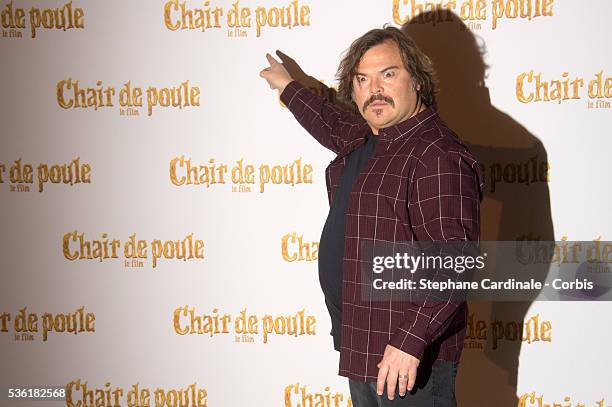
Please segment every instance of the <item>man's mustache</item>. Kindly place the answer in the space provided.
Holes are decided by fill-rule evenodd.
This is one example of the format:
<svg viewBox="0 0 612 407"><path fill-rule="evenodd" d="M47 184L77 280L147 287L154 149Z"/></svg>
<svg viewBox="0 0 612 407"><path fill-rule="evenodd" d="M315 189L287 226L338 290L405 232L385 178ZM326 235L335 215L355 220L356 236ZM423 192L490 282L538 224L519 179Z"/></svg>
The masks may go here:
<svg viewBox="0 0 612 407"><path fill-rule="evenodd" d="M377 94L375 95L374 95L364 103L362 111L363 110L364 112L366 108L372 103L378 100L381 100L389 104L393 107L394 107L394 103L393 99L387 96L381 94Z"/></svg>

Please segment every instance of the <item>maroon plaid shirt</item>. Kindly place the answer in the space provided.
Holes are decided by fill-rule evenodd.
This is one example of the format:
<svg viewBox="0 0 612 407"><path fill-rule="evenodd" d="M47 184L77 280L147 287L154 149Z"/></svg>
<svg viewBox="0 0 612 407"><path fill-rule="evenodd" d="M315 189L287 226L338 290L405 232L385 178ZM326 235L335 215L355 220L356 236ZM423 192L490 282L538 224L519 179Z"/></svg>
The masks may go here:
<svg viewBox="0 0 612 407"><path fill-rule="evenodd" d="M373 241L479 241L479 209L483 188L483 181L479 164L460 140L439 117L434 106L429 108L393 126L379 130L378 140L371 158L356 180L350 195L346 221L344 254L342 266L342 324L339 374L360 381L376 381L380 363L387 343L422 360L427 349L433 358L458 362L462 351L467 319L467 302L440 302L418 306L408 301L375 301L371 298L363 298L359 284L361 242L365 239ZM291 81L280 95L281 99L302 126L321 144L338 154L326 169L328 197L331 204L348 154L364 142L371 129L363 117L347 113L305 88L298 81Z"/></svg>

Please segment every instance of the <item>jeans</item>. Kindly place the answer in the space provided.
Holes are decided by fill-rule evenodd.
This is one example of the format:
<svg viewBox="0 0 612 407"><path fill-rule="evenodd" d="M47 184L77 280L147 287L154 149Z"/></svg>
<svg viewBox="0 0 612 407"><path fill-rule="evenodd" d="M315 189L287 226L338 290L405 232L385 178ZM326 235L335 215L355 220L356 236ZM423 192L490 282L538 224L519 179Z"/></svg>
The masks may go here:
<svg viewBox="0 0 612 407"><path fill-rule="evenodd" d="M404 397L400 397L397 384L393 400L388 400L386 382L383 395L379 396L376 392L376 382L365 382L349 379L349 386L353 407L384 407L388 406L409 407L456 407L455 390L455 381L458 363L447 361L436 361L433 365L425 366L418 365L416 383L411 392L407 391Z"/></svg>

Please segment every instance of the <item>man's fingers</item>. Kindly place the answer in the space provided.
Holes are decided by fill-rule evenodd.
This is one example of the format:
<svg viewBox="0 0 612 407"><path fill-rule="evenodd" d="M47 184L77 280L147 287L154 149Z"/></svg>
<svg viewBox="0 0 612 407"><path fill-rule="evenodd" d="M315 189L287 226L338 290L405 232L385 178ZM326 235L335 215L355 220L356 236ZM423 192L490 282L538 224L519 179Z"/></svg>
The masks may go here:
<svg viewBox="0 0 612 407"><path fill-rule="evenodd" d="M261 70L259 74L260 77L264 78L268 82L270 89L275 89L271 82L269 78L270 72L270 68L266 68L262 70Z"/></svg>
<svg viewBox="0 0 612 407"><path fill-rule="evenodd" d="M384 386L387 375L389 368L387 365L383 365L383 367L379 369L377 380L377 386L376 390L378 395L382 395L384 391Z"/></svg>
<svg viewBox="0 0 612 407"><path fill-rule="evenodd" d="M279 64L279 63L273 56L268 53L266 53L266 57L268 61L269 62L271 67L275 65Z"/></svg>
<svg viewBox="0 0 612 407"><path fill-rule="evenodd" d="M389 400L393 400L394 398L395 392L398 376L398 371L396 370L390 370L387 377L387 396Z"/></svg>
<svg viewBox="0 0 612 407"><path fill-rule="evenodd" d="M398 389L399 395L403 397L406 393L406 391L408 380L408 373L404 373L400 372L398 376Z"/></svg>
<svg viewBox="0 0 612 407"><path fill-rule="evenodd" d="M415 383L416 379L417 371L417 367L414 366L409 369L408 378L407 390L410 391L411 391Z"/></svg>

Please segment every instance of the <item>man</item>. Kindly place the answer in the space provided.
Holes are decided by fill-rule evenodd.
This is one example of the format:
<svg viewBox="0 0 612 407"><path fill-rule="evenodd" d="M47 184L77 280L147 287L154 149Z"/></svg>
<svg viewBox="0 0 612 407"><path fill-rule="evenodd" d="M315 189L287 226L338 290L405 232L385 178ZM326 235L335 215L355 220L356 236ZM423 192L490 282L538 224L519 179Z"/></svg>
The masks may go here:
<svg viewBox="0 0 612 407"><path fill-rule="evenodd" d="M454 382L465 336L467 303L450 301L416 305L408 301L387 301L384 306L363 294L359 285L359 278L362 243L367 240L394 242L435 241L479 241L479 209L483 187L479 164L460 140L436 114L432 63L403 32L393 27L372 30L355 40L342 60L337 73L339 98L351 106L352 111L344 111L296 81L281 64L268 54L269 67L260 72L298 121L317 141L338 155L325 170L330 210L321 238L319 250L319 276L332 321L332 332L335 348L340 351L339 374L348 378L353 405L455 406Z"/></svg>

